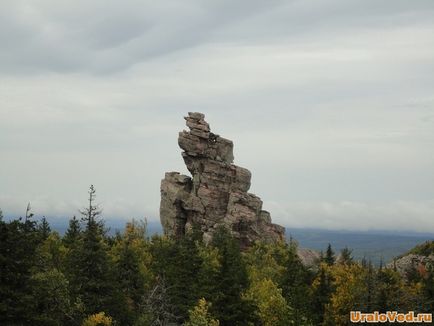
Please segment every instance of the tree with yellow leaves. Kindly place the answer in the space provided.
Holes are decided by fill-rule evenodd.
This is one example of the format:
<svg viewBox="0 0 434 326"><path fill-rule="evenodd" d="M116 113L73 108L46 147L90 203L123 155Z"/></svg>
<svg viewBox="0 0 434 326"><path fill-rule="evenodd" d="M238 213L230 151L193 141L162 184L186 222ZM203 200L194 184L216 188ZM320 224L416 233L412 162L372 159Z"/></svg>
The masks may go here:
<svg viewBox="0 0 434 326"><path fill-rule="evenodd" d="M212 318L209 313L208 310L210 306L210 304L203 298L201 298L198 303L193 309L189 310L189 317L188 321L183 325L186 326L219 326L220 324L218 320Z"/></svg>
<svg viewBox="0 0 434 326"><path fill-rule="evenodd" d="M294 322L292 318L292 309L288 305L285 299L282 295L282 291L271 279L265 278L264 279L254 280L251 284L245 295L245 297L253 302L257 306L259 318L261 320L261 324L265 326L279 326L294 325Z"/></svg>
<svg viewBox="0 0 434 326"><path fill-rule="evenodd" d="M351 264L341 264L329 266L330 272L333 278L334 291L331 297L330 302L326 310L326 319L332 319L336 325L347 325L349 322L349 312L353 310L362 310L364 303L365 294L367 291L366 282L365 282L367 270L357 263Z"/></svg>
<svg viewBox="0 0 434 326"><path fill-rule="evenodd" d="M113 321L111 317L104 314L106 313L102 312L95 314L91 315L87 318L86 318L82 324L82 326L111 326L113 325Z"/></svg>

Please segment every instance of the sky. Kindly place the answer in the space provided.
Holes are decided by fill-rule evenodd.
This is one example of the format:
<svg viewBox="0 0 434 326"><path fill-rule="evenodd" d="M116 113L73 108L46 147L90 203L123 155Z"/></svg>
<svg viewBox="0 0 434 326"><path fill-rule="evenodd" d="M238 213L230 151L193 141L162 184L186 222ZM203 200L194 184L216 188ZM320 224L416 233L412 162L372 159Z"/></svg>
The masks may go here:
<svg viewBox="0 0 434 326"><path fill-rule="evenodd" d="M187 173L177 142L178 132L186 128L183 117L190 111L203 112L215 133L234 141L235 163L252 171L252 192L261 197L274 222L290 227L359 230L383 229L434 232L434 2L430 0L335 0L261 1L195 0L127 1L99 0L93 1L1 0L0 5L0 206L5 216L22 216L29 201L36 215L65 219L77 214L85 204L89 185L94 183L105 218L144 218L158 222L160 181L167 170Z"/></svg>

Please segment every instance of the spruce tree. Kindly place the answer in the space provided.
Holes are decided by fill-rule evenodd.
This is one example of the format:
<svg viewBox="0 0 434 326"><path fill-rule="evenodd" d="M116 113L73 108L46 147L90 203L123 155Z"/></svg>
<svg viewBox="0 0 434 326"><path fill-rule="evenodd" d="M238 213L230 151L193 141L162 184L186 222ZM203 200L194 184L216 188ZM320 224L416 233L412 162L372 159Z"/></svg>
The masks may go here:
<svg viewBox="0 0 434 326"><path fill-rule="evenodd" d="M216 278L211 300L212 304L211 310L213 314L220 322L221 326L245 325L256 320L255 309L252 303L243 298L242 295L249 285L248 276L245 264L241 255L239 244L225 228L221 227L214 233L212 245L219 250L220 258L220 267Z"/></svg>
<svg viewBox="0 0 434 326"><path fill-rule="evenodd" d="M155 275L164 280L167 287L167 293L169 297L170 303L174 308L173 314L181 321L187 320L190 308L193 308L202 295L200 282L201 278L202 259L199 254L195 233L187 233L185 236L177 240L160 238L154 238L152 242L151 251L153 258L153 264L152 268Z"/></svg>
<svg viewBox="0 0 434 326"><path fill-rule="evenodd" d="M339 259L339 263L348 265L353 263L352 250L347 247L346 247L341 250Z"/></svg>
<svg viewBox="0 0 434 326"><path fill-rule="evenodd" d="M328 265L330 266L334 264L335 263L335 259L334 250L333 252L330 242L327 247L326 254L324 258L324 262Z"/></svg>
<svg viewBox="0 0 434 326"><path fill-rule="evenodd" d="M318 283L313 290L313 309L314 313L312 318L316 320L316 324L319 325L323 323L327 305L330 301L330 299L333 289L332 291L331 277L326 269L326 267L323 263L320 267L317 277Z"/></svg>
<svg viewBox="0 0 434 326"><path fill-rule="evenodd" d="M51 233L51 229L47 220L45 217L42 217L41 221L38 226L38 230L42 241L46 240L50 234Z"/></svg>
<svg viewBox="0 0 434 326"><path fill-rule="evenodd" d="M35 250L40 242L40 238L37 231L36 223L32 219L33 214L30 213L30 205L28 205L25 220L19 219L8 222L0 221L0 324L5 325L29 325L33 324L36 310L36 301L32 294L34 284L32 278L32 268L35 264L36 257Z"/></svg>
<svg viewBox="0 0 434 326"><path fill-rule="evenodd" d="M92 184L89 191L88 206L80 212L85 226L82 237L77 246L71 250L71 256L70 267L74 269L69 273L71 286L75 293L76 299L83 303L84 311L85 315L89 315L103 311L114 317L118 312L118 309L122 302L115 303L119 298L115 285L112 271L113 267L109 258L107 245L104 243L103 234L104 223L99 218L101 211L95 203L95 189Z"/></svg>
<svg viewBox="0 0 434 326"><path fill-rule="evenodd" d="M127 223L124 233L117 239L111 251L115 264L114 273L115 271L115 280L119 285L125 301L126 301L123 324L132 324L137 320L140 314L140 306L145 296L146 290L149 290L151 280L150 263L152 259L149 252L148 244L146 240L146 224L139 225L134 219L132 222Z"/></svg>
<svg viewBox="0 0 434 326"><path fill-rule="evenodd" d="M81 232L80 221L75 217L77 216L73 216L73 218L69 220L69 226L62 240L66 247L70 247L77 243L80 237Z"/></svg>
<svg viewBox="0 0 434 326"><path fill-rule="evenodd" d="M282 285L283 294L289 305L293 310L294 321L297 325L301 325L311 314L310 312L312 308L310 302L309 284L311 280L311 276L302 263L297 253L297 245L294 241L290 241L287 251L287 259L285 263L285 270Z"/></svg>

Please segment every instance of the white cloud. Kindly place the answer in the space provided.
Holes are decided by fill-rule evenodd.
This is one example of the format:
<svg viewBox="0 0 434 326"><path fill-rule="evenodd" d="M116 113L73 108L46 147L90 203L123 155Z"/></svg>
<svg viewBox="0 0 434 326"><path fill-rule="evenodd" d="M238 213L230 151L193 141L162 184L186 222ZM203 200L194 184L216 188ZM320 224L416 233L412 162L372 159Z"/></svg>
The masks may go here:
<svg viewBox="0 0 434 326"><path fill-rule="evenodd" d="M274 218L275 221L294 228L306 227L311 228L320 228L332 230L361 230L366 231L378 229L380 230L401 231L434 232L434 200L429 200L425 201L397 201L376 203L356 202L347 201L339 202L289 202L282 205L280 203L270 202L264 203L275 213Z"/></svg>

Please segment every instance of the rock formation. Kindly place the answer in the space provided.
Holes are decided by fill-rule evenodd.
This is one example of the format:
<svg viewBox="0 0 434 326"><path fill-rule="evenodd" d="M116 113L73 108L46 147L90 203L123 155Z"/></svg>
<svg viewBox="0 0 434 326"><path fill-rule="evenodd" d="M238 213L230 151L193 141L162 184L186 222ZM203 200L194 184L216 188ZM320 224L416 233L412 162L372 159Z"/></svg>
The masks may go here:
<svg viewBox="0 0 434 326"><path fill-rule="evenodd" d="M297 254L300 259L302 264L306 267L314 271L317 271L318 269L319 262L321 261L321 254L317 251L312 249L304 248L297 246Z"/></svg>
<svg viewBox="0 0 434 326"><path fill-rule="evenodd" d="M167 172L161 183L160 219L166 235L174 237L182 236L194 225L199 226L206 242L211 239L214 231L221 225L229 229L235 237L239 239L242 248L247 248L256 240L264 240L270 242L284 240L284 228L271 222L270 213L262 209L262 202L260 198L248 192L250 186L251 174L249 170L232 164L234 158L233 153L233 142L211 132L209 124L205 121L203 113L195 113L189 112L185 120L190 131L183 131L179 133L178 143L182 150L182 157L192 177L175 172Z"/></svg>
<svg viewBox="0 0 434 326"><path fill-rule="evenodd" d="M387 263L387 267L395 269L402 275L406 277L411 270L415 269L419 271L426 266L434 263L434 255L432 254L428 256L413 254L411 253L398 258L388 264Z"/></svg>

